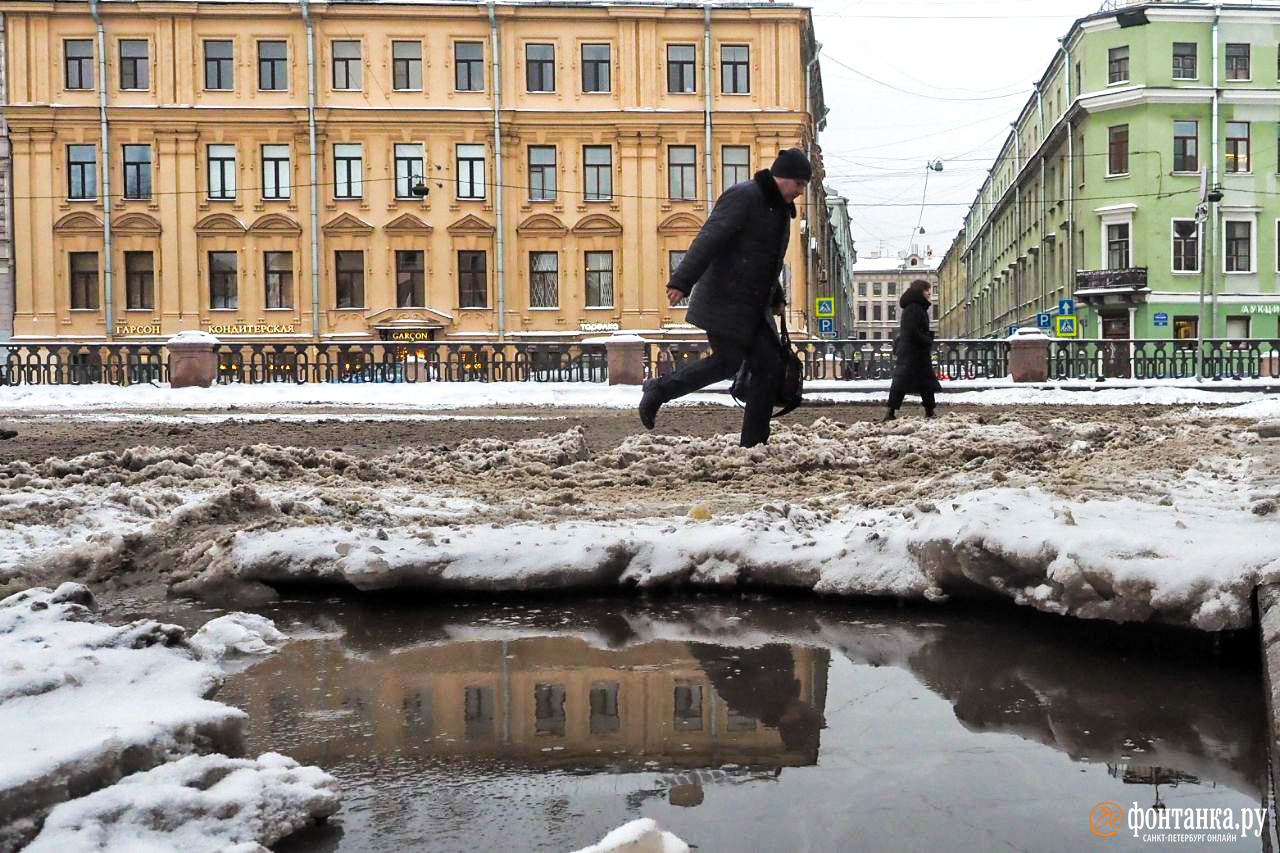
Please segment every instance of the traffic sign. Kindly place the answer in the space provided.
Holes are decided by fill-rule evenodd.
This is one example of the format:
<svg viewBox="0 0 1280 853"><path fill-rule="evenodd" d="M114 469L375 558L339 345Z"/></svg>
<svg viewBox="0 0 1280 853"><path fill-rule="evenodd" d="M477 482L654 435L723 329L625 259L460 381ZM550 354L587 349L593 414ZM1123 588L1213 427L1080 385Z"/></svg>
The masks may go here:
<svg viewBox="0 0 1280 853"><path fill-rule="evenodd" d="M1060 299L1058 306L1058 315L1069 315L1074 314L1074 301L1070 299Z"/></svg>
<svg viewBox="0 0 1280 853"><path fill-rule="evenodd" d="M1165 327L1169 325L1169 317L1167 313L1163 312L1156 312L1153 317L1153 324L1157 327Z"/></svg>
<svg viewBox="0 0 1280 853"><path fill-rule="evenodd" d="M834 336L835 332L834 318L820 317L818 321L819 327L819 333L822 335L830 335Z"/></svg>
<svg viewBox="0 0 1280 853"><path fill-rule="evenodd" d="M1037 316L1037 328L1044 329L1048 329L1052 327L1051 318L1050 314L1046 313L1039 313Z"/></svg>
<svg viewBox="0 0 1280 853"><path fill-rule="evenodd" d="M834 297L818 297L815 301L815 313L818 318L831 318L835 316Z"/></svg>
<svg viewBox="0 0 1280 853"><path fill-rule="evenodd" d="M1056 336L1066 338L1074 338L1078 336L1078 329L1077 318L1072 314L1067 316L1060 316L1056 318Z"/></svg>
<svg viewBox="0 0 1280 853"><path fill-rule="evenodd" d="M1015 333L1020 327L1017 325L1009 325L1007 331L1007 336L1011 336L1015 334Z"/></svg>

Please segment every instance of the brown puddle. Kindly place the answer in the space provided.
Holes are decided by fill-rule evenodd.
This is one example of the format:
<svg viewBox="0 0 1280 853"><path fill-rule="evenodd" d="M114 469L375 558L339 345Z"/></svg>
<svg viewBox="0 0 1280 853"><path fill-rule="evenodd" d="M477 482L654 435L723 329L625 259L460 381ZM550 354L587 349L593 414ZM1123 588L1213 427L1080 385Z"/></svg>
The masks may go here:
<svg viewBox="0 0 1280 853"><path fill-rule="evenodd" d="M634 817L651 817L702 851L1159 849L1126 826L1104 839L1090 830L1089 813L1100 801L1147 808L1258 808L1265 794L1265 739L1260 676L1256 668L1160 650L1124 651L1090 642L1086 625L1046 629L1043 622L976 613L717 599L681 604L547 599L526 606L396 607L374 602L290 603L262 610L299 641L227 680L217 697L249 712L249 751L275 750L334 772L343 785L346 802L332 826L296 838L277 850L575 850ZM1260 850L1268 839L1252 836L1196 848Z"/></svg>

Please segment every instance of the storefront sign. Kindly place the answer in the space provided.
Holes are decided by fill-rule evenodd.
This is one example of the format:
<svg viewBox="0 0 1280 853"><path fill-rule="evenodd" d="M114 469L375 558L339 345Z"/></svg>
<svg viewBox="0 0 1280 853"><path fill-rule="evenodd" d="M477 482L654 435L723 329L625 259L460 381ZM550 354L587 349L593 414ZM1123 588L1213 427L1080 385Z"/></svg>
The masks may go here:
<svg viewBox="0 0 1280 853"><path fill-rule="evenodd" d="M609 332L618 331L622 328L618 322L606 322L590 323L584 322L579 325L580 331L587 332L602 332L607 331Z"/></svg>
<svg viewBox="0 0 1280 853"><path fill-rule="evenodd" d="M162 334L160 324L150 324L148 325L115 325L114 336L152 336Z"/></svg>
<svg viewBox="0 0 1280 853"><path fill-rule="evenodd" d="M399 330L387 332L385 340L407 342L414 342L433 341L434 332L431 330Z"/></svg>
<svg viewBox="0 0 1280 853"><path fill-rule="evenodd" d="M222 324L216 325L210 324L206 330L211 334L243 335L266 334L290 334L295 333L295 325L271 324Z"/></svg>
<svg viewBox="0 0 1280 853"><path fill-rule="evenodd" d="M1265 304L1246 304L1239 306L1239 312L1243 315L1273 315L1280 314L1280 303L1269 303Z"/></svg>

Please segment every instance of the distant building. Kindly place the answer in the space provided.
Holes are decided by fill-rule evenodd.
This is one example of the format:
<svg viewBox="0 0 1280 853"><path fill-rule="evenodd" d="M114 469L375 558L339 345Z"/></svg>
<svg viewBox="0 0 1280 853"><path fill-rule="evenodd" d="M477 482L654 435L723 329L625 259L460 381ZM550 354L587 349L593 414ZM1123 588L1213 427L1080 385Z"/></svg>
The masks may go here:
<svg viewBox="0 0 1280 853"><path fill-rule="evenodd" d="M851 280L854 293L852 304L853 318L849 337L864 340L892 340L896 335L899 319L899 298L912 281L923 278L936 288L938 283L938 262L928 250L924 256L914 252L905 258L889 257L863 258L851 266ZM935 291L931 315L931 327L936 330L939 310Z"/></svg>
<svg viewBox="0 0 1280 853"><path fill-rule="evenodd" d="M816 289L820 295L835 297L835 334L837 338L849 338L853 330L853 292L852 269L857 260L857 254L851 230L851 222L848 211L848 200L829 187L826 191L827 220L829 232L827 255L829 259L825 282L820 275ZM815 332L820 324L818 317L811 325L811 330Z"/></svg>

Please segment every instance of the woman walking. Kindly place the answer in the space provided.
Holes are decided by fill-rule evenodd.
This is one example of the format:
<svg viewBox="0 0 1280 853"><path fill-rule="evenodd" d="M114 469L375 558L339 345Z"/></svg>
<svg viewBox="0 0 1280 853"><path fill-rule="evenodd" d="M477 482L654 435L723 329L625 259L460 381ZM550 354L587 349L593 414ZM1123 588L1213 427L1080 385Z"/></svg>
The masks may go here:
<svg viewBox="0 0 1280 853"><path fill-rule="evenodd" d="M892 420L907 394L917 394L921 397L926 417L933 417L935 412L935 395L941 388L933 369L931 356L934 336L929 327L929 315L931 284L923 279L912 282L899 299L901 310L899 333L894 347L895 359L894 375L889 394L888 409L883 421Z"/></svg>

